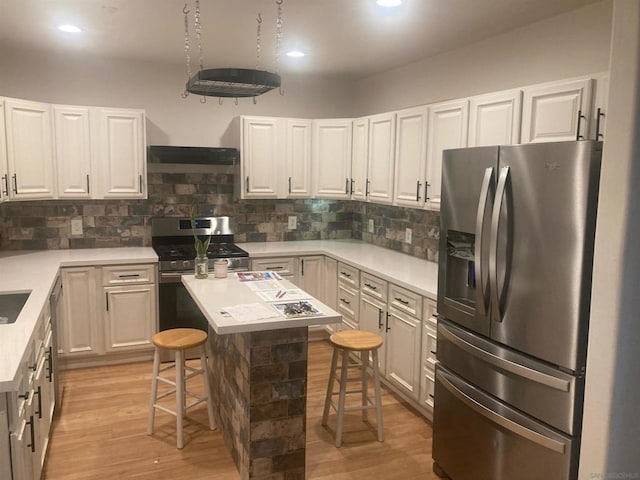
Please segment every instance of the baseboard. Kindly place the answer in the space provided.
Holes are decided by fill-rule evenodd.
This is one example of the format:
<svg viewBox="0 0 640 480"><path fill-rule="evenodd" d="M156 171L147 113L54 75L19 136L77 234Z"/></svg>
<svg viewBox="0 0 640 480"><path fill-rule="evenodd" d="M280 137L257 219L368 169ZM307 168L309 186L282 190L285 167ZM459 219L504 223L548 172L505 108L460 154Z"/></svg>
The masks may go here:
<svg viewBox="0 0 640 480"><path fill-rule="evenodd" d="M58 365L61 370L69 370L81 368L115 365L147 361L152 361L154 352L152 348L150 350L131 352L122 352L100 355L65 357L58 357Z"/></svg>

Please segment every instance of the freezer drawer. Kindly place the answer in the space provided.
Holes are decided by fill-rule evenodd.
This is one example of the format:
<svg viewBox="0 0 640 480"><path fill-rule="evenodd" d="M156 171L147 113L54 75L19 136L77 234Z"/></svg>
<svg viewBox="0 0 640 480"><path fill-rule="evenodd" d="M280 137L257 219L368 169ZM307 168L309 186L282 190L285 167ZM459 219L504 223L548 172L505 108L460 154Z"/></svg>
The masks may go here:
<svg viewBox="0 0 640 480"><path fill-rule="evenodd" d="M577 480L578 454L578 440L561 434L541 424L477 389L438 365L436 372L433 451L433 459L447 475L455 480Z"/></svg>
<svg viewBox="0 0 640 480"><path fill-rule="evenodd" d="M548 365L520 354L442 320L437 323L437 358L448 369L484 391L555 428L570 435L578 435L581 429L584 378L570 375Z"/></svg>

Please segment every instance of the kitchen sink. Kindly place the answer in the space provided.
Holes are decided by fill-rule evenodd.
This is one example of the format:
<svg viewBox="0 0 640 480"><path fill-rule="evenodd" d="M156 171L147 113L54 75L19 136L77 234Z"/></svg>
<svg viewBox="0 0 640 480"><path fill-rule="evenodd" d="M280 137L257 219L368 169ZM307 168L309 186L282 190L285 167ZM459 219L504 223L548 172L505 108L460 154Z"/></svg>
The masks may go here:
<svg viewBox="0 0 640 480"><path fill-rule="evenodd" d="M11 324L15 322L28 298L29 298L31 291L24 293L18 293L0 294L0 325L5 324Z"/></svg>

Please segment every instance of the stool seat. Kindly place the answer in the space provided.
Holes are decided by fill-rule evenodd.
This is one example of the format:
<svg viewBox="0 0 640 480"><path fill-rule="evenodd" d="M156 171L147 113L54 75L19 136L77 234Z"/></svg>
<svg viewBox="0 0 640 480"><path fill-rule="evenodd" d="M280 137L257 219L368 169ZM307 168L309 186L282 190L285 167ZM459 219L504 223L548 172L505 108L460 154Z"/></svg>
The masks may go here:
<svg viewBox="0 0 640 480"><path fill-rule="evenodd" d="M330 336L330 341L334 347L355 351L368 351L378 349L383 344L383 340L381 336L371 332L358 330L347 330L334 333Z"/></svg>
<svg viewBox="0 0 640 480"><path fill-rule="evenodd" d="M205 343L207 339L207 333L199 329L187 328L176 328L159 332L153 335L152 340L153 344L157 347L172 350L180 350L192 348L199 346Z"/></svg>

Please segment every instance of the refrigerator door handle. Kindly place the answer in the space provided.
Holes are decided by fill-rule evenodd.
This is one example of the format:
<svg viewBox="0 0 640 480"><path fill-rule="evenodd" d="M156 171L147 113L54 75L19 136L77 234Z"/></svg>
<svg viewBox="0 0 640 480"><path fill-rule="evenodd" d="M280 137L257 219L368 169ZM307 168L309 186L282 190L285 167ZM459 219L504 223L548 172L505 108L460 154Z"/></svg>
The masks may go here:
<svg viewBox="0 0 640 480"><path fill-rule="evenodd" d="M491 223L490 238L489 271L489 286L492 310L496 313L498 322L502 322L503 316L500 303L502 293L498 291L498 237L500 222L500 216L503 206L507 181L510 167L506 166L500 169L500 174L496 190L496 200L493 209Z"/></svg>
<svg viewBox="0 0 640 480"><path fill-rule="evenodd" d="M446 325L442 325L438 331L438 335L443 337L460 348L478 359L505 371L534 382L564 392L569 392L571 387L570 382L538 371L500 357L482 349L465 340L447 329Z"/></svg>
<svg viewBox="0 0 640 480"><path fill-rule="evenodd" d="M546 436L500 415L482 404L478 401L460 390L446 378L442 371L438 371L435 376L448 391L462 402L469 408L493 423L502 427L521 437L526 439L548 449L564 455L566 450L566 444Z"/></svg>
<svg viewBox="0 0 640 480"><path fill-rule="evenodd" d="M485 171L478 203L476 222L476 238L474 252L474 257L477 303L477 313L482 316L486 316L488 312L488 306L487 304L488 298L486 285L484 283L484 277L482 260L483 242L483 236L485 213L489 197L489 192L493 179L493 167L488 167Z"/></svg>

